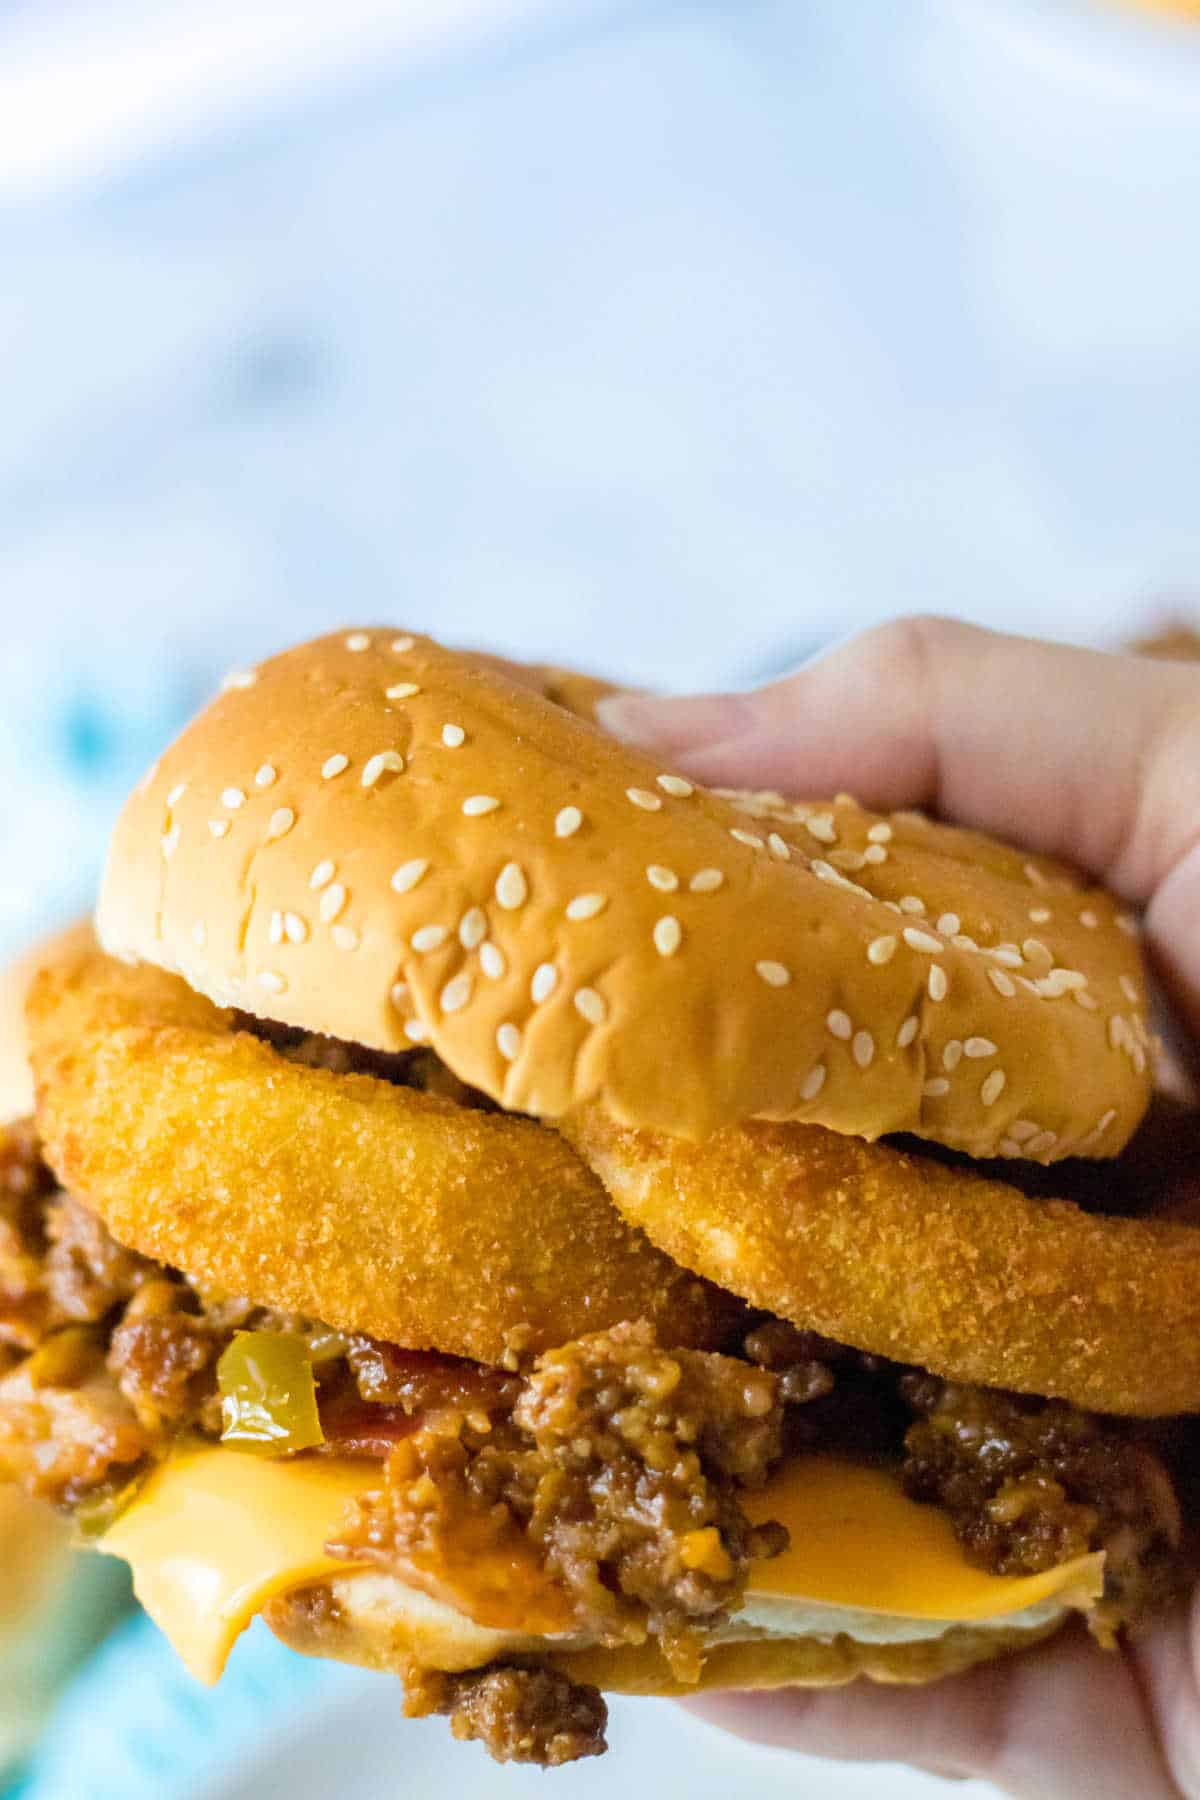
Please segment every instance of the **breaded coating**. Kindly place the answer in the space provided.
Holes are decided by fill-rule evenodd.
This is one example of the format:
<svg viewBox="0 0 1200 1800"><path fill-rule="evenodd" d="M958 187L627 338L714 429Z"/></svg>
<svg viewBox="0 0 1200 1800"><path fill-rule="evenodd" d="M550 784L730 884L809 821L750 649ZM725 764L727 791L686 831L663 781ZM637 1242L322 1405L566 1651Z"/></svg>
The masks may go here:
<svg viewBox="0 0 1200 1800"><path fill-rule="evenodd" d="M129 968L89 947L44 972L30 998L30 1023L44 1154L62 1182L102 1218L118 1242L183 1272L200 1285L404 1345L500 1362L510 1333L524 1326L523 1346L536 1351L635 1316L651 1320L667 1343L719 1344L736 1314L736 1303L670 1262L614 1210L601 1185L556 1133L530 1121L476 1111L376 1079L297 1065L245 1032L178 978L150 968Z"/></svg>
<svg viewBox="0 0 1200 1800"><path fill-rule="evenodd" d="M716 1133L701 1145L620 1128L594 1110L573 1116L563 1129L628 1218L678 1261L735 1290L755 1305L844 1343L960 1381L1066 1399L1085 1409L1156 1418L1200 1409L1200 1230L1177 1222L1092 1215L1065 1200L1028 1198L1001 1181L812 1126L753 1122Z"/></svg>

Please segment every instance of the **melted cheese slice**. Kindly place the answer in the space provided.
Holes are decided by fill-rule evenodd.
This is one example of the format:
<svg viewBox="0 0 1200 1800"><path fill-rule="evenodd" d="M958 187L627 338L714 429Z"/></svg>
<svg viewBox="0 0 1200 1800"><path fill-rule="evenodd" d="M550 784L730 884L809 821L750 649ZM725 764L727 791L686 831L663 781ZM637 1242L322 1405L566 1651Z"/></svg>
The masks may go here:
<svg viewBox="0 0 1200 1800"><path fill-rule="evenodd" d="M1098 1598L1103 1584L1103 1555L1087 1555L1035 1576L998 1577L968 1564L944 1511L909 1499L890 1472L830 1456L811 1455L793 1462L762 1489L741 1495L742 1506L753 1523L778 1520L788 1528L792 1542L780 1557L753 1565L747 1592L765 1597L808 1600L869 1613L964 1623L1018 1613L1051 1599L1082 1607Z"/></svg>
<svg viewBox="0 0 1200 1800"><path fill-rule="evenodd" d="M355 1565L329 1556L323 1546L336 1532L348 1502L378 1481L378 1468L364 1462L321 1457L298 1461L275 1460L223 1447L196 1447L176 1451L154 1474L95 1547L130 1563L137 1597L192 1673L209 1685L219 1678L235 1640L270 1599L285 1591L328 1576L349 1574Z"/></svg>
<svg viewBox="0 0 1200 1800"><path fill-rule="evenodd" d="M137 1596L193 1674L209 1684L219 1677L235 1639L272 1597L324 1577L346 1577L358 1566L325 1553L349 1500L369 1488L376 1473L369 1464L327 1457L278 1462L222 1447L197 1446L178 1451L156 1471L97 1547L131 1563ZM752 1521L782 1520L793 1541L783 1556L757 1566L749 1584L750 1596L794 1599L906 1618L966 1621L1003 1617L1049 1600L1086 1607L1102 1586L1103 1556L1084 1557L1038 1576L995 1577L967 1565L944 1513L908 1500L890 1474L832 1457L814 1456L797 1460L763 1489L741 1498Z"/></svg>

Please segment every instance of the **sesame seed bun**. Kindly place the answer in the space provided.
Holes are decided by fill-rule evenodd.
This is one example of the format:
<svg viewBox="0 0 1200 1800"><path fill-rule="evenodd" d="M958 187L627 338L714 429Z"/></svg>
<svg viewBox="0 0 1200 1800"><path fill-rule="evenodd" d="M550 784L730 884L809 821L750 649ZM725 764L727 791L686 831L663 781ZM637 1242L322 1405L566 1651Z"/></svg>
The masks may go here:
<svg viewBox="0 0 1200 1800"><path fill-rule="evenodd" d="M1108 896L1060 865L910 814L871 815L845 796L818 803L705 791L550 700L550 678L523 687L493 663L384 628L338 634L285 653L244 674L196 719L129 800L117 828L98 909L99 938L112 954L174 970L216 1003L388 1051L427 1041L457 1074L510 1109L554 1119L595 1100L618 1122L695 1138L748 1117L807 1120L862 1137L908 1131L981 1156L1115 1155L1141 1118L1149 1093L1145 993L1134 925ZM597 689L559 681L559 695L586 713Z"/></svg>
<svg viewBox="0 0 1200 1800"><path fill-rule="evenodd" d="M919 1685L1035 1644L1058 1631L1072 1613L1068 1605L1031 1623L951 1626L943 1635L912 1641L865 1641L852 1636L760 1635L729 1642L714 1636L696 1684L678 1680L654 1640L637 1647L552 1649L549 1640L492 1631L387 1575L348 1576L287 1593L269 1602L263 1616L277 1638L302 1653L401 1675L414 1662L425 1668L461 1673L500 1659L519 1662L524 1658L611 1693L679 1697L710 1689L758 1689L785 1686L837 1687L860 1677L891 1685Z"/></svg>

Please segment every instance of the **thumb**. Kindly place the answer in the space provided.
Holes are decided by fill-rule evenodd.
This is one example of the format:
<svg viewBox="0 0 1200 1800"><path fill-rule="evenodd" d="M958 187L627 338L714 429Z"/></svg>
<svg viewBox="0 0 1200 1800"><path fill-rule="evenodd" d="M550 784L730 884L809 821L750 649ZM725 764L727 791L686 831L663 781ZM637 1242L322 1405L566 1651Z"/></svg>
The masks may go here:
<svg viewBox="0 0 1200 1800"><path fill-rule="evenodd" d="M1200 668L1019 639L938 618L908 618L865 632L783 680L749 694L655 701L623 694L601 703L596 715L616 735L664 750L706 784L775 787L814 798L847 788L867 805L890 809L919 804L943 817L1067 859L1089 870L1146 912L1152 947L1195 1022L1200 1023L1200 686Z"/></svg>

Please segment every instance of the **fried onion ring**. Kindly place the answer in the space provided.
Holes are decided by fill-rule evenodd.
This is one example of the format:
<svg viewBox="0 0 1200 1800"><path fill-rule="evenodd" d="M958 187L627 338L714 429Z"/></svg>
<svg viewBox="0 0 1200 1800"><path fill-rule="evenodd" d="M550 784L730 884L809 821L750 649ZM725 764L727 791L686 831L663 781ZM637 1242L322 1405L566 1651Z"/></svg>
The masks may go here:
<svg viewBox="0 0 1200 1800"><path fill-rule="evenodd" d="M1149 1417L1200 1410L1200 1229L1174 1221L1096 1216L1065 1200L1027 1198L1010 1185L900 1151L807 1125L756 1123L721 1130L700 1145L621 1128L593 1109L566 1121L565 1133L629 1220L678 1261L796 1324L873 1353L916 1364L951 1379L1063 1398L1085 1409Z"/></svg>
<svg viewBox="0 0 1200 1800"><path fill-rule="evenodd" d="M31 1036L45 1154L62 1182L102 1218L118 1241L183 1271L201 1285L393 1342L496 1362L513 1328L528 1327L521 1343L535 1350L641 1315L671 1344L711 1345L728 1333L737 1304L670 1262L619 1217L598 1181L555 1133L531 1121L473 1110L374 1078L300 1066L234 1026L232 1017L160 970L122 966L89 945L54 964L37 979L30 1001Z"/></svg>

